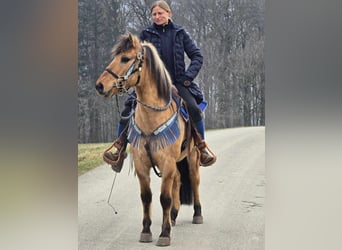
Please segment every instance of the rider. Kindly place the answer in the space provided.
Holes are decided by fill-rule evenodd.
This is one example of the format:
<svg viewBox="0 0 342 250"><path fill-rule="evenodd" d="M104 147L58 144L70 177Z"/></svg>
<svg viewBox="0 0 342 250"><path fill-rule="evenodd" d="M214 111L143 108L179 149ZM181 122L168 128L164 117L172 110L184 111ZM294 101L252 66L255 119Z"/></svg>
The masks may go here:
<svg viewBox="0 0 342 250"><path fill-rule="evenodd" d="M184 99L187 105L189 114L201 138L195 142L200 151L200 165L205 166L212 165L216 160L216 156L207 150L207 146L204 140L204 121L202 116L202 112L199 108L195 97L191 92L190 85L194 86L193 80L198 74L203 62L203 57L199 49L184 28L176 24L171 20L172 12L168 4L164 1L157 1L152 4L151 11L153 24L142 31L140 35L140 40L150 42L155 46L171 77L179 95ZM109 151L105 152L104 156L104 160L112 165L112 169L117 172L120 172L123 165L123 161L127 156L126 152L127 140L126 130L124 131L128 121L127 119L121 119L118 126L118 139L113 143L117 150L114 154ZM122 112L122 117L128 117L135 103L134 98L130 97L125 101L125 108ZM185 68L184 51L191 61L187 69Z"/></svg>

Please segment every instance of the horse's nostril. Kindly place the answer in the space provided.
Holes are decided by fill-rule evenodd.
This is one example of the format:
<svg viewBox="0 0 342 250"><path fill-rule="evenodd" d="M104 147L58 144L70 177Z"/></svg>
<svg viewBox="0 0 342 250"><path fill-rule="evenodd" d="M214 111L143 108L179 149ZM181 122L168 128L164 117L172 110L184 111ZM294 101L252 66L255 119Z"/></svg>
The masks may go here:
<svg viewBox="0 0 342 250"><path fill-rule="evenodd" d="M101 82L95 85L97 86L95 86L96 90L100 93L103 93L104 87L102 83Z"/></svg>

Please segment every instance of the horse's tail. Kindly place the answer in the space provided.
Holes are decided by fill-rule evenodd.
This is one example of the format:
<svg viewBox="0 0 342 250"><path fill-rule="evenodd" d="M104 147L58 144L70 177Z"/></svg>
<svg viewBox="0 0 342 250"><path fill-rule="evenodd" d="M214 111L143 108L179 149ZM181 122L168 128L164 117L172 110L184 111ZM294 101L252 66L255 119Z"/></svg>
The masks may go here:
<svg viewBox="0 0 342 250"><path fill-rule="evenodd" d="M181 204L190 205L193 203L193 192L190 180L189 169L187 158L184 158L183 160L177 163L177 167L180 173L181 177L180 196L180 200Z"/></svg>

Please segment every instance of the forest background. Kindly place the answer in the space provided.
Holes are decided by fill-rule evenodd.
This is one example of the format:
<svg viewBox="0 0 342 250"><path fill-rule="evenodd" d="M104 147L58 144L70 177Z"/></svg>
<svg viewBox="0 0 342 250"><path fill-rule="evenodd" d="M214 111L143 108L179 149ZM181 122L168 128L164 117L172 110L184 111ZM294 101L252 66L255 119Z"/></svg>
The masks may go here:
<svg viewBox="0 0 342 250"><path fill-rule="evenodd" d="M199 84L209 105L205 113L205 123L206 129L214 129L247 126L265 126L265 74L264 51L265 36L264 27L265 0L169 0L173 13L172 18L174 22L185 27L200 48L204 58L203 66L195 82ZM125 96L117 98L105 99L97 94L94 87L96 80L111 59L111 49L120 35L129 32L138 35L142 29L151 24L150 6L155 0L78 0L78 143L112 142L115 137L119 118L118 105L122 110Z"/></svg>

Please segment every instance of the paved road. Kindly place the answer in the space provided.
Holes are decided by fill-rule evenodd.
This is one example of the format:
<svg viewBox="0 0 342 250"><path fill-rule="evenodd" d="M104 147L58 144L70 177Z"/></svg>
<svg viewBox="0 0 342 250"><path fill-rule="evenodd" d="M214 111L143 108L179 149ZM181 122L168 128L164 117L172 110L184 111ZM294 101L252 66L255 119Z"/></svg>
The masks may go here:
<svg viewBox="0 0 342 250"><path fill-rule="evenodd" d="M210 131L206 133L207 140L212 149L216 152L218 159L215 165L207 168L201 168L201 182L200 189L204 224L197 225L191 224L193 211L192 206L182 206L177 219L177 225L172 228L172 236L170 249L241 250L264 250L264 232L265 168L265 127L249 127ZM138 180L129 170L129 160L127 160L121 173L117 174L110 202L114 206L118 213L114 212L107 202L115 174L108 165L101 166L79 177L78 192L79 250L161 249L155 245L161 228L161 207L159 201L160 179L151 172L153 196L152 227L153 243L142 243L138 242L142 225L142 210L140 199Z"/></svg>

